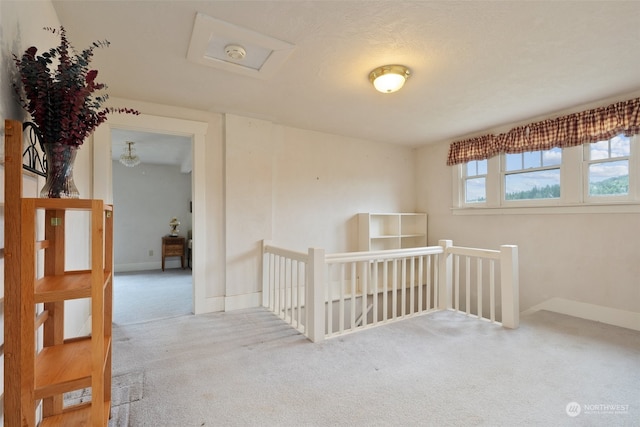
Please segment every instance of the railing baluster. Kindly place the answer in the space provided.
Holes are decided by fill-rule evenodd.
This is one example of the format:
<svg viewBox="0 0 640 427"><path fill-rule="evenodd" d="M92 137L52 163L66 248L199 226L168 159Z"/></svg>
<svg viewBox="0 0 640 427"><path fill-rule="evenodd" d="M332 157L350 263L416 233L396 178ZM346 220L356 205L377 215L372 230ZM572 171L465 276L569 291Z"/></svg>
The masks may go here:
<svg viewBox="0 0 640 427"><path fill-rule="evenodd" d="M280 263L280 257L279 255L275 257L274 266L274 311L279 317L280 295L279 271Z"/></svg>
<svg viewBox="0 0 640 427"><path fill-rule="evenodd" d="M298 261L297 266L297 308L298 306L297 315L297 322L298 328L303 327L301 320L302 306L303 302L302 293L304 282L304 270L303 272L304 263Z"/></svg>
<svg viewBox="0 0 640 427"><path fill-rule="evenodd" d="M470 290L471 288L471 259L468 255L465 258L465 267L466 271L465 276L466 282L465 291L466 289L465 299L465 304L466 314L468 315L470 314L471 296Z"/></svg>
<svg viewBox="0 0 640 427"><path fill-rule="evenodd" d="M411 257L410 264L410 277L409 282L410 280L409 301L409 314L411 315L414 313L415 301L415 257Z"/></svg>
<svg viewBox="0 0 640 427"><path fill-rule="evenodd" d="M341 262L340 267L340 282L339 280L340 288L340 292L339 315L339 332L342 333L344 332L345 320L345 285L346 287L345 280L345 264Z"/></svg>
<svg viewBox="0 0 640 427"><path fill-rule="evenodd" d="M434 294L433 303L433 308L435 309L439 308L440 309L444 309L443 307L439 307L440 303L439 295L440 289L439 282L440 284L440 256L444 257L446 254L436 254L435 259L433 279Z"/></svg>
<svg viewBox="0 0 640 427"><path fill-rule="evenodd" d="M477 260L477 269L476 273L477 273L476 277L477 283L477 314L478 318L483 318L482 308L483 290L483 285L482 262L482 258L478 257Z"/></svg>
<svg viewBox="0 0 640 427"><path fill-rule="evenodd" d="M454 286L454 307L456 311L459 311L459 302L460 298L459 293L459 277L460 279L459 270L460 272L459 264L459 260L460 256L455 254L454 259L454 281L455 279Z"/></svg>
<svg viewBox="0 0 640 427"><path fill-rule="evenodd" d="M326 297L327 305L327 328L328 334L333 334L333 309L332 284L331 286L332 280L332 274L333 264L327 264L327 281L328 285L326 287L327 293Z"/></svg>
<svg viewBox="0 0 640 427"><path fill-rule="evenodd" d="M368 297L367 299L369 272L369 268L368 262L360 262L360 269L362 273L362 289L361 291L362 295L362 299L361 303L362 307L362 319L361 326L366 328L367 322L367 303Z"/></svg>
<svg viewBox="0 0 640 427"><path fill-rule="evenodd" d="M280 293L279 286L279 274L280 256L276 255L274 258L274 270L273 274L274 280L274 306L273 308L275 313L279 316L279 291Z"/></svg>
<svg viewBox="0 0 640 427"><path fill-rule="evenodd" d="M397 290L398 282L397 259L394 258L392 268L392 291L393 289L392 296L392 319L396 319L397 315Z"/></svg>
<svg viewBox="0 0 640 427"><path fill-rule="evenodd" d="M406 297L407 279L407 265L406 258L402 258L401 263L401 269L402 267L401 274L401 317L404 317L406 313L406 305L407 301Z"/></svg>
<svg viewBox="0 0 640 427"><path fill-rule="evenodd" d="M387 321L388 317L388 312L389 308L388 303L388 289L389 291L388 282L388 265L389 261L386 259L383 263L383 272L382 270L383 278L383 285L382 283L383 289L383 321Z"/></svg>
<svg viewBox="0 0 640 427"><path fill-rule="evenodd" d="M491 322L495 322L495 261L490 259L490 318Z"/></svg>
<svg viewBox="0 0 640 427"><path fill-rule="evenodd" d="M288 266L287 270L289 278L288 283L289 298L287 303L289 306L289 313L290 323L293 324L294 313L293 310L293 260L289 259L288 262Z"/></svg>
<svg viewBox="0 0 640 427"><path fill-rule="evenodd" d="M297 316L298 310L298 292L297 283L298 279L297 272L297 260L291 260L291 302L292 310L291 315L292 325L295 325L296 329L298 328Z"/></svg>
<svg viewBox="0 0 640 427"><path fill-rule="evenodd" d="M418 259L418 303L417 311L422 313L423 309L423 287L426 282L424 278L423 264L426 257L421 255Z"/></svg>
<svg viewBox="0 0 640 427"><path fill-rule="evenodd" d="M351 297L350 328L351 330L355 329L356 317L355 315L356 311L356 262L351 262L351 277L350 275L351 283Z"/></svg>
<svg viewBox="0 0 640 427"><path fill-rule="evenodd" d="M286 304L286 257L280 257L279 277L280 291L280 305L279 309L281 314L280 315L283 319L285 318Z"/></svg>
<svg viewBox="0 0 640 427"><path fill-rule="evenodd" d="M372 271L373 295L372 299L373 309L373 324L376 324L378 321L378 261L374 261L371 265Z"/></svg>
<svg viewBox="0 0 640 427"><path fill-rule="evenodd" d="M431 303L432 282L431 279L431 263L433 256L429 255L426 258L426 264L427 262L426 269L426 310L430 310L432 308ZM437 299L437 295L435 298Z"/></svg>
<svg viewBox="0 0 640 427"><path fill-rule="evenodd" d="M275 255L270 253L268 259L269 264L268 279L268 290L269 288L268 305L270 310L273 311L275 310L275 301L274 297L275 293Z"/></svg>

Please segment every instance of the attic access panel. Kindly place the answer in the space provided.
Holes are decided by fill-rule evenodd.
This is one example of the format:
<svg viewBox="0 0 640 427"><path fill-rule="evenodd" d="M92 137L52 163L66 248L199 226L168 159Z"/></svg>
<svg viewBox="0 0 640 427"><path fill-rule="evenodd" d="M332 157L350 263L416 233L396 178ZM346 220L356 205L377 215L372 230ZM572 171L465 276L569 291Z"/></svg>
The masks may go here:
<svg viewBox="0 0 640 427"><path fill-rule="evenodd" d="M274 75L281 67L295 47L295 45L228 23L197 12L187 56L190 61L203 65L251 77L262 79L267 79ZM234 59L227 55L224 48L229 45L240 45L246 50L246 56L242 59Z"/></svg>

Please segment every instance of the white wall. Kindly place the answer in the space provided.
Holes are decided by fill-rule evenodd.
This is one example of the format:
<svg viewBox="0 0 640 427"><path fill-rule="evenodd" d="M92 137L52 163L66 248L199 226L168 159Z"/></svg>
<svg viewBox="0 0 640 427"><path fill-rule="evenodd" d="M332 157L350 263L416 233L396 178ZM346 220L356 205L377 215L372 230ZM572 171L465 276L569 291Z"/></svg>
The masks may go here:
<svg viewBox="0 0 640 427"><path fill-rule="evenodd" d="M225 198L224 202L226 223L224 232L226 247L226 275L225 310L260 305L260 239L272 239L272 216L278 214L273 211L273 183L274 127L271 122L232 115L225 115Z"/></svg>
<svg viewBox="0 0 640 427"><path fill-rule="evenodd" d="M189 209L191 198L191 174L180 173L180 166L156 165L143 163L133 168L125 167L117 161L113 161L114 233L114 271L133 271L161 269L161 238L170 232L169 221L176 216L182 224L178 228L180 236L187 237L187 231L192 229L192 214ZM176 268L180 266L180 258L172 257L166 260L165 268ZM153 251L153 255L149 255L149 250Z"/></svg>
<svg viewBox="0 0 640 427"><path fill-rule="evenodd" d="M356 139L278 125L265 121L226 114L225 129L225 153L226 279L225 310L260 304L260 266L259 247L261 239L271 239L275 244L302 251L312 246L325 248L329 252L357 250L357 212L382 212L415 211L415 174L414 153L412 149L390 144L378 144Z"/></svg>
<svg viewBox="0 0 640 427"><path fill-rule="evenodd" d="M415 212L415 162L413 149L391 144L374 143L357 139L281 126L281 136L275 149L274 196L274 211L273 226L275 243L304 252L310 247L324 248L328 252L358 251L358 227L356 214L362 212Z"/></svg>
<svg viewBox="0 0 640 427"><path fill-rule="evenodd" d="M520 283L520 307L522 311L554 299L560 299L566 308L557 310L581 316L581 307L593 311L611 312L631 320L619 324L631 327L628 323L635 320L640 312L640 264L637 257L640 252L640 219L638 213L594 213L548 214L454 215L452 211L452 172L446 164L449 141L418 150L418 208L429 213L429 244L437 244L438 239L452 239L455 245L497 249L502 244L515 244L519 246ZM574 110L590 108L586 106Z"/></svg>

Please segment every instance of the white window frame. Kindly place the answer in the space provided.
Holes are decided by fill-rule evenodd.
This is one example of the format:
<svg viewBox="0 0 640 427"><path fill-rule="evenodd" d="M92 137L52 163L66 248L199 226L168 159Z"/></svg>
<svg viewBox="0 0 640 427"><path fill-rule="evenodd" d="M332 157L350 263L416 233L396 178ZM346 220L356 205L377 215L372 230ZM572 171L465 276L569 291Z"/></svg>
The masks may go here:
<svg viewBox="0 0 640 427"><path fill-rule="evenodd" d="M487 173L480 175L475 175L471 176L467 175L468 168L466 167L469 162L465 163L461 169L462 175L462 194L463 198L461 202L465 206L486 206L488 198L487 189L487 184L489 165L489 161L487 161ZM469 179L477 179L480 178L485 178L485 202L466 202L466 184Z"/></svg>
<svg viewBox="0 0 640 427"><path fill-rule="evenodd" d="M601 203L622 202L637 199L638 189L638 185L633 185L638 181L633 179L638 173L637 166L638 162L636 160L636 167L632 167L632 159L637 160L638 143L634 144L634 139L640 139L640 136L636 135L630 138L630 152L628 156L618 157L603 159L590 160L590 148L587 144L583 145L583 180L584 184L583 189L583 197L586 202L597 204ZM593 164L597 164L613 162L627 159L629 170L629 189L628 194L624 195L598 196L591 196L589 193L589 166Z"/></svg>
<svg viewBox="0 0 640 427"><path fill-rule="evenodd" d="M560 165L560 173L561 191L559 199L503 200L504 188L504 155L494 156L488 160L486 180L486 203L465 203L465 186L466 163L453 166L452 211L457 215L520 213L526 214L537 213L602 213L607 212L640 213L640 135L634 135L631 139L629 162L629 194L622 196L588 196L588 162L584 145L562 149L562 161Z"/></svg>
<svg viewBox="0 0 640 427"><path fill-rule="evenodd" d="M560 204L563 194L563 190L562 183L563 179L562 168L562 164L549 166L542 166L534 168L524 169L520 169L516 171L506 171L506 155L504 154L499 155L500 167L500 182L499 201L501 205L505 207L512 206L555 206ZM506 200L506 176L511 174L533 172L559 169L560 173L560 181L561 189L559 198L532 199L512 200ZM562 150L562 157L564 157L564 150ZM535 150L538 151L548 151L546 150Z"/></svg>

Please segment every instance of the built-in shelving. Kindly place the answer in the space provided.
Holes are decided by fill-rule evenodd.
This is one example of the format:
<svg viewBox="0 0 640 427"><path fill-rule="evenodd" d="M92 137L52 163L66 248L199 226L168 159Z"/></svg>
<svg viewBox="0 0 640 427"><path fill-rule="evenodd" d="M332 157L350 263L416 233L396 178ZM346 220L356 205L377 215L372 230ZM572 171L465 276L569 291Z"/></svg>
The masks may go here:
<svg viewBox="0 0 640 427"><path fill-rule="evenodd" d="M427 246L427 215L423 213L360 213L358 216L359 231L358 236L358 250L365 251L387 250Z"/></svg>

